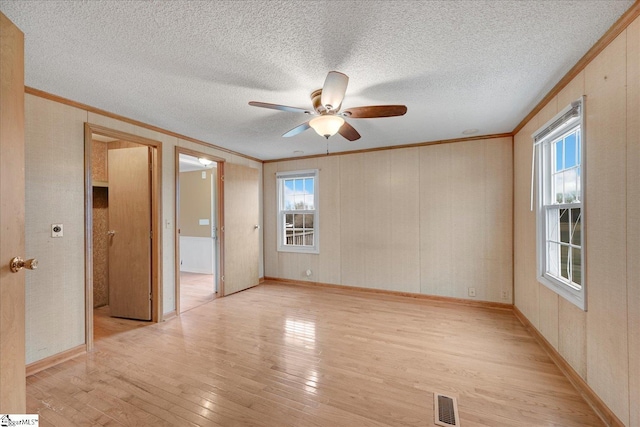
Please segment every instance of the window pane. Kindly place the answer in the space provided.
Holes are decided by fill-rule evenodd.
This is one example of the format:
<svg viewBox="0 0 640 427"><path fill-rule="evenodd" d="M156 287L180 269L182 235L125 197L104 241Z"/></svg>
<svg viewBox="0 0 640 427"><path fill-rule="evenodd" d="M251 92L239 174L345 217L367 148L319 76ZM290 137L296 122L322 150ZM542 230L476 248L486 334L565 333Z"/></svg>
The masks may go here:
<svg viewBox="0 0 640 427"><path fill-rule="evenodd" d="M285 192L289 193L293 193L294 189L294 180L290 179L285 179L284 182Z"/></svg>
<svg viewBox="0 0 640 427"><path fill-rule="evenodd" d="M306 214L308 215L304 215L304 227L308 229L312 229L313 227L314 219L314 215L312 214Z"/></svg>
<svg viewBox="0 0 640 427"><path fill-rule="evenodd" d="M569 209L561 209L560 212L559 222L560 228L560 241L564 243L570 243L570 220Z"/></svg>
<svg viewBox="0 0 640 427"><path fill-rule="evenodd" d="M293 196L294 204L291 210L295 210L304 209L304 196L296 194Z"/></svg>
<svg viewBox="0 0 640 427"><path fill-rule="evenodd" d="M581 251L580 249L572 248L572 282L580 287L581 287L582 283L582 268Z"/></svg>
<svg viewBox="0 0 640 427"><path fill-rule="evenodd" d="M575 166L578 164L576 156L576 136L574 132L565 138L564 143L565 156L564 157L564 168L570 168Z"/></svg>
<svg viewBox="0 0 640 427"><path fill-rule="evenodd" d="M560 242L560 228L559 209L549 209L547 212L547 240L551 241Z"/></svg>
<svg viewBox="0 0 640 427"><path fill-rule="evenodd" d="M304 180L302 179L295 179L295 186L294 188L296 193L302 193L304 190Z"/></svg>
<svg viewBox="0 0 640 427"><path fill-rule="evenodd" d="M577 246L581 246L582 223L581 208L576 208L571 210L571 243Z"/></svg>
<svg viewBox="0 0 640 427"><path fill-rule="evenodd" d="M305 181L304 186L304 190L306 194L313 194L314 192L314 185L313 183L314 179L312 178L306 178Z"/></svg>
<svg viewBox="0 0 640 427"><path fill-rule="evenodd" d="M285 245L289 245L293 244L293 215L291 214L285 214L285 220L284 239L284 243Z"/></svg>
<svg viewBox="0 0 640 427"><path fill-rule="evenodd" d="M576 179L577 172L576 169L571 169L563 172L564 198L564 203L573 203L576 199L577 184Z"/></svg>
<svg viewBox="0 0 640 427"><path fill-rule="evenodd" d="M561 172L553 177L553 186L552 193L555 203L564 203L563 193L564 195L564 176Z"/></svg>
<svg viewBox="0 0 640 427"><path fill-rule="evenodd" d="M302 244L312 246L314 243L314 234L313 230L314 214L306 214L304 220L304 239Z"/></svg>
<svg viewBox="0 0 640 427"><path fill-rule="evenodd" d="M308 194L304 196L305 200L305 209L309 210L313 210L315 209L314 204L314 197L311 193L311 195Z"/></svg>
<svg viewBox="0 0 640 427"><path fill-rule="evenodd" d="M290 210L294 209L295 204L294 201L294 196L291 194L289 194L285 193L284 198L284 209L286 210Z"/></svg>
<svg viewBox="0 0 640 427"><path fill-rule="evenodd" d="M568 246L562 245L560 247L560 258L561 272L561 276L566 279L569 280L569 270L570 266L569 261L569 253L570 249Z"/></svg>

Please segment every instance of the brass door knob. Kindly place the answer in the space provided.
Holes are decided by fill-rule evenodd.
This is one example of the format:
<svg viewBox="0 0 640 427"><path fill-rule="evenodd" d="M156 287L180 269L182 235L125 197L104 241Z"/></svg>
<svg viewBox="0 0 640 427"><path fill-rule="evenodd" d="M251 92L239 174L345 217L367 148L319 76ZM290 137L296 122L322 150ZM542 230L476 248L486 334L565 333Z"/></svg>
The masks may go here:
<svg viewBox="0 0 640 427"><path fill-rule="evenodd" d="M13 273L17 273L19 271L24 268L32 270L37 269L38 263L38 259L30 259L26 260L26 261L19 257L14 257L10 263L10 268Z"/></svg>

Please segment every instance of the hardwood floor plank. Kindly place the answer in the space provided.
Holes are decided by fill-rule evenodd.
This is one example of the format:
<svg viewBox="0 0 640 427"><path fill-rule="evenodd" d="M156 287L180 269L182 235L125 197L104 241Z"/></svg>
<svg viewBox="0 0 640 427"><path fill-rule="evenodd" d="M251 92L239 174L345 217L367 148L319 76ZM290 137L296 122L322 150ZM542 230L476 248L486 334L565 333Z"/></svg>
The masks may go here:
<svg viewBox="0 0 640 427"><path fill-rule="evenodd" d="M330 288L309 287L269 282L263 285L194 308L167 322L155 324L96 316L96 350L28 377L28 410L41 414L42 425L273 426L370 426L374 427L433 425L433 392L456 396L463 426L526 426L533 425L598 426L604 425L518 320L509 310L465 306L445 302Z"/></svg>

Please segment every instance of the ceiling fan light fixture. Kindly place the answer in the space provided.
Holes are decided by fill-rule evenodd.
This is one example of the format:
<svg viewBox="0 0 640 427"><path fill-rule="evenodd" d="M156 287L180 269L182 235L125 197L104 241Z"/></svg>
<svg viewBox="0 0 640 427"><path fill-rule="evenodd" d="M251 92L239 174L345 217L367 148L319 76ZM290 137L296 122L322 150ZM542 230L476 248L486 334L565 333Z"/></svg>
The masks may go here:
<svg viewBox="0 0 640 427"><path fill-rule="evenodd" d="M309 125L321 136L323 136L328 139L329 137L334 135L338 132L340 128L344 123L344 119L338 116L332 115L323 115L310 120Z"/></svg>

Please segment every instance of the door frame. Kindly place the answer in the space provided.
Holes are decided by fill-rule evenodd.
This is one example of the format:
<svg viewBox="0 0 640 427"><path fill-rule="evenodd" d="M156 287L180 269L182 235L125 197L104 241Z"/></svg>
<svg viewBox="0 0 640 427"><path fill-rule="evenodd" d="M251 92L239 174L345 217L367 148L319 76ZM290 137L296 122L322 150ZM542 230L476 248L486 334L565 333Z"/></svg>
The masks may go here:
<svg viewBox="0 0 640 427"><path fill-rule="evenodd" d="M84 138L85 142L85 308L86 348L89 353L93 348L93 244L92 238L93 220L92 145L92 135L96 134L115 139L139 144L152 148L151 183L152 187L151 198L151 230L152 234L151 251L151 290L152 294L151 309L151 322L156 323L162 321L163 308L162 281L162 271L163 267L162 252L162 142L142 137L86 122Z"/></svg>
<svg viewBox="0 0 640 427"><path fill-rule="evenodd" d="M218 253L219 267L216 271L218 287L218 297L224 297L224 235L223 231L224 223L224 169L225 159L219 157L183 147L175 146L175 200L174 204L175 212L174 216L175 220L174 228L175 254L175 297L176 315L180 317L180 245L179 222L180 209L179 158L180 154L184 154L199 158L204 158L216 162L218 171L217 176L217 189L216 193L217 197L217 220L219 249Z"/></svg>

